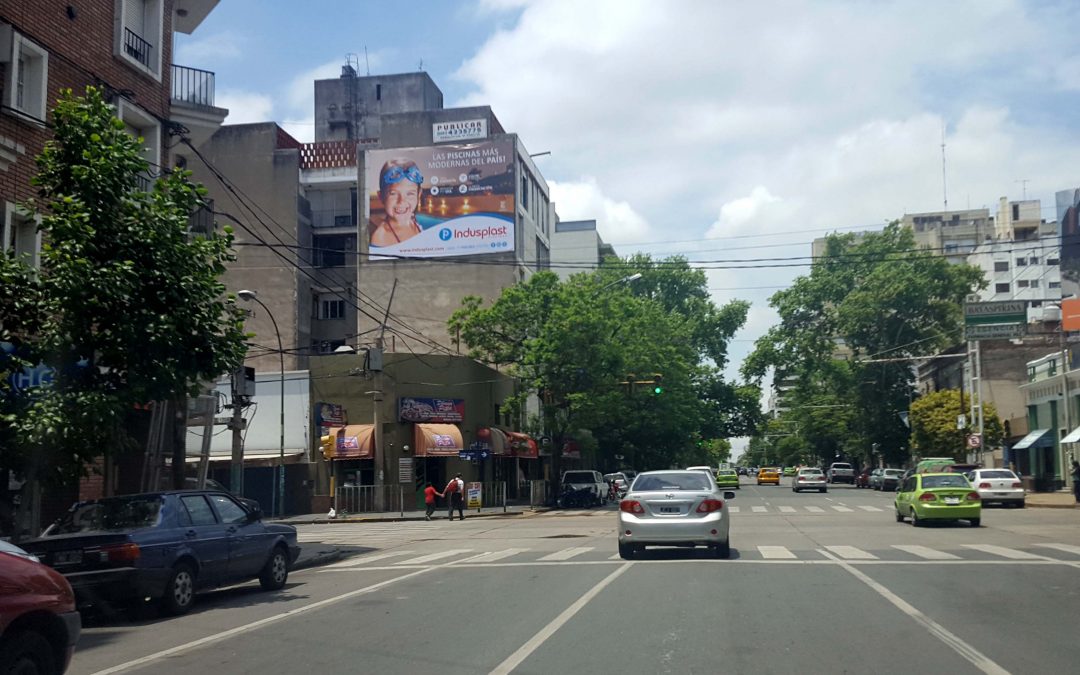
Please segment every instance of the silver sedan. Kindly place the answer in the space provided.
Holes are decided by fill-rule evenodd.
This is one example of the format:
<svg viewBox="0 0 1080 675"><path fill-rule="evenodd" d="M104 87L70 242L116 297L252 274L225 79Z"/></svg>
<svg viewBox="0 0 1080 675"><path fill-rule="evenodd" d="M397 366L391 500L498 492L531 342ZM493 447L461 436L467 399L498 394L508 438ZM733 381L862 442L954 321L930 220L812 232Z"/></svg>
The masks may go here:
<svg viewBox="0 0 1080 675"><path fill-rule="evenodd" d="M797 493L803 490L816 490L823 493L827 491L827 482L825 474L818 468L805 468L799 470L796 475L792 477L792 491Z"/></svg>
<svg viewBox="0 0 1080 675"><path fill-rule="evenodd" d="M629 559L647 546L708 546L717 558L727 558L730 553L728 501L735 498L734 491L720 491L711 475L700 471L680 470L643 472L637 476L629 491L620 503L618 526L618 543L620 557Z"/></svg>
<svg viewBox="0 0 1080 675"><path fill-rule="evenodd" d="M1023 508L1025 504L1026 493L1020 478L1009 469L976 469L965 474L980 496L982 504L993 503L1009 504Z"/></svg>

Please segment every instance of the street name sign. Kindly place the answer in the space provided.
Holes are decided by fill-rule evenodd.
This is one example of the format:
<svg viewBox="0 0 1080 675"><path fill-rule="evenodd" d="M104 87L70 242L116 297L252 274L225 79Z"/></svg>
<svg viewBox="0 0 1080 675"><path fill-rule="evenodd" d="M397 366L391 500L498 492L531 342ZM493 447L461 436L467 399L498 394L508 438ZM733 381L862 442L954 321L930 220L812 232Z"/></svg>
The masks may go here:
<svg viewBox="0 0 1080 675"><path fill-rule="evenodd" d="M965 340L971 341L995 339L1010 339L1023 337L1026 333L1027 326L1026 323L1003 323L1001 324L970 324L965 326Z"/></svg>

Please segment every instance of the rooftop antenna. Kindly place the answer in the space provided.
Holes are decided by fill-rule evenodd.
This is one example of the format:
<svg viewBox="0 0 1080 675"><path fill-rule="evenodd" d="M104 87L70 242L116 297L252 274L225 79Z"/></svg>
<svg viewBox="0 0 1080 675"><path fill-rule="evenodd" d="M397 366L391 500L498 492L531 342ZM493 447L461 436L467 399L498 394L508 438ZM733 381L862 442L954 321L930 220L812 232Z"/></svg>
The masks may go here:
<svg viewBox="0 0 1080 675"><path fill-rule="evenodd" d="M942 140L941 144L942 158L943 197L944 203L944 211L948 211L947 187L946 170L946 125L944 119L942 122Z"/></svg>
<svg viewBox="0 0 1080 675"><path fill-rule="evenodd" d="M368 55L368 50L365 44L364 48L366 75L370 77L370 65Z"/></svg>
<svg viewBox="0 0 1080 675"><path fill-rule="evenodd" d="M421 71L423 71L423 59L421 58L419 62L418 70Z"/></svg>
<svg viewBox="0 0 1080 675"><path fill-rule="evenodd" d="M356 77L358 73L358 58L356 54L348 53L346 56L346 63L342 67L341 78L349 77Z"/></svg>
<svg viewBox="0 0 1080 675"><path fill-rule="evenodd" d="M1022 184L1022 192L1023 196L1022 199L1026 201L1026 186L1030 179L1021 179L1014 182Z"/></svg>

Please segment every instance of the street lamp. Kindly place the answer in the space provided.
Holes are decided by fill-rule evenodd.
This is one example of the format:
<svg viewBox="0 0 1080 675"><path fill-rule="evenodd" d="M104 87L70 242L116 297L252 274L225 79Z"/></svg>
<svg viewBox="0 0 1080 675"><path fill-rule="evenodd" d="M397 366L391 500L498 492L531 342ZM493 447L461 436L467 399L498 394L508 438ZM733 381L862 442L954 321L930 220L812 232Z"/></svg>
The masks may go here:
<svg viewBox="0 0 1080 675"><path fill-rule="evenodd" d="M631 283L641 278L643 274L639 273L635 273L635 274L624 277L609 283L597 290L602 291L619 284L624 283Z"/></svg>
<svg viewBox="0 0 1080 675"><path fill-rule="evenodd" d="M279 328L270 310L257 296L256 290L240 290L237 294L241 300L255 302L265 310L272 323L277 339L280 364L280 387L279 436L279 470L277 496L278 507L276 515L284 515L285 472L284 465L284 440L285 418L284 414L285 404L284 352ZM273 507L270 512L275 513Z"/></svg>

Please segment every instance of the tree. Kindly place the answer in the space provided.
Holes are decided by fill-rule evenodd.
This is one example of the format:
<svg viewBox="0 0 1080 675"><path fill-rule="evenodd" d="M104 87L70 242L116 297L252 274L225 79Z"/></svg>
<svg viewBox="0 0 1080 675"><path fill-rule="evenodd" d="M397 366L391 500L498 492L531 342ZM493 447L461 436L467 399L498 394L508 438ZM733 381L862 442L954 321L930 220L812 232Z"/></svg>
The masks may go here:
<svg viewBox="0 0 1080 675"><path fill-rule="evenodd" d="M30 205L40 217L44 243L39 271L29 271L23 262L7 259L0 268L5 283L13 279L29 301L13 300L10 292L0 291L0 338L18 343L22 364L44 363L54 369L53 383L24 396L6 396L2 432L12 445L2 457L6 468L33 474L47 483L68 483L84 473L88 462L132 445L124 422L135 405L182 398L198 391L199 383L219 376L241 363L245 348L241 312L218 279L232 259L230 230L196 237L188 231L189 216L200 204L206 189L188 182L189 171L167 170L155 178L142 152L143 140L132 137L96 88L88 88L84 99L64 91L53 112L54 134L37 160L38 199Z"/></svg>
<svg viewBox="0 0 1080 675"><path fill-rule="evenodd" d="M967 436L975 431L970 425L973 421L968 419L968 426L957 428L958 414L968 415L970 408L970 397L965 395L962 400L958 389L946 389L924 395L911 404L909 415L912 449L923 457L940 457L949 456L962 461L968 451L966 443ZM983 403L983 447L994 447L1004 440L1003 426L992 403Z"/></svg>
<svg viewBox="0 0 1080 675"><path fill-rule="evenodd" d="M861 235L835 234L826 238L825 254L813 263L810 273L797 279L791 287L775 294L769 301L780 316L780 323L759 340L741 368L745 377L758 382L771 368L776 375L791 375L799 382L790 415L814 433L817 453L829 451L869 462L875 443L887 462L902 463L908 456L909 434L900 417L915 394L910 377L913 358L957 342L962 326L961 306L966 295L984 283L980 270L966 265L954 265L940 255L917 249L912 231L894 222L880 232ZM832 431L818 410L843 411Z"/></svg>

